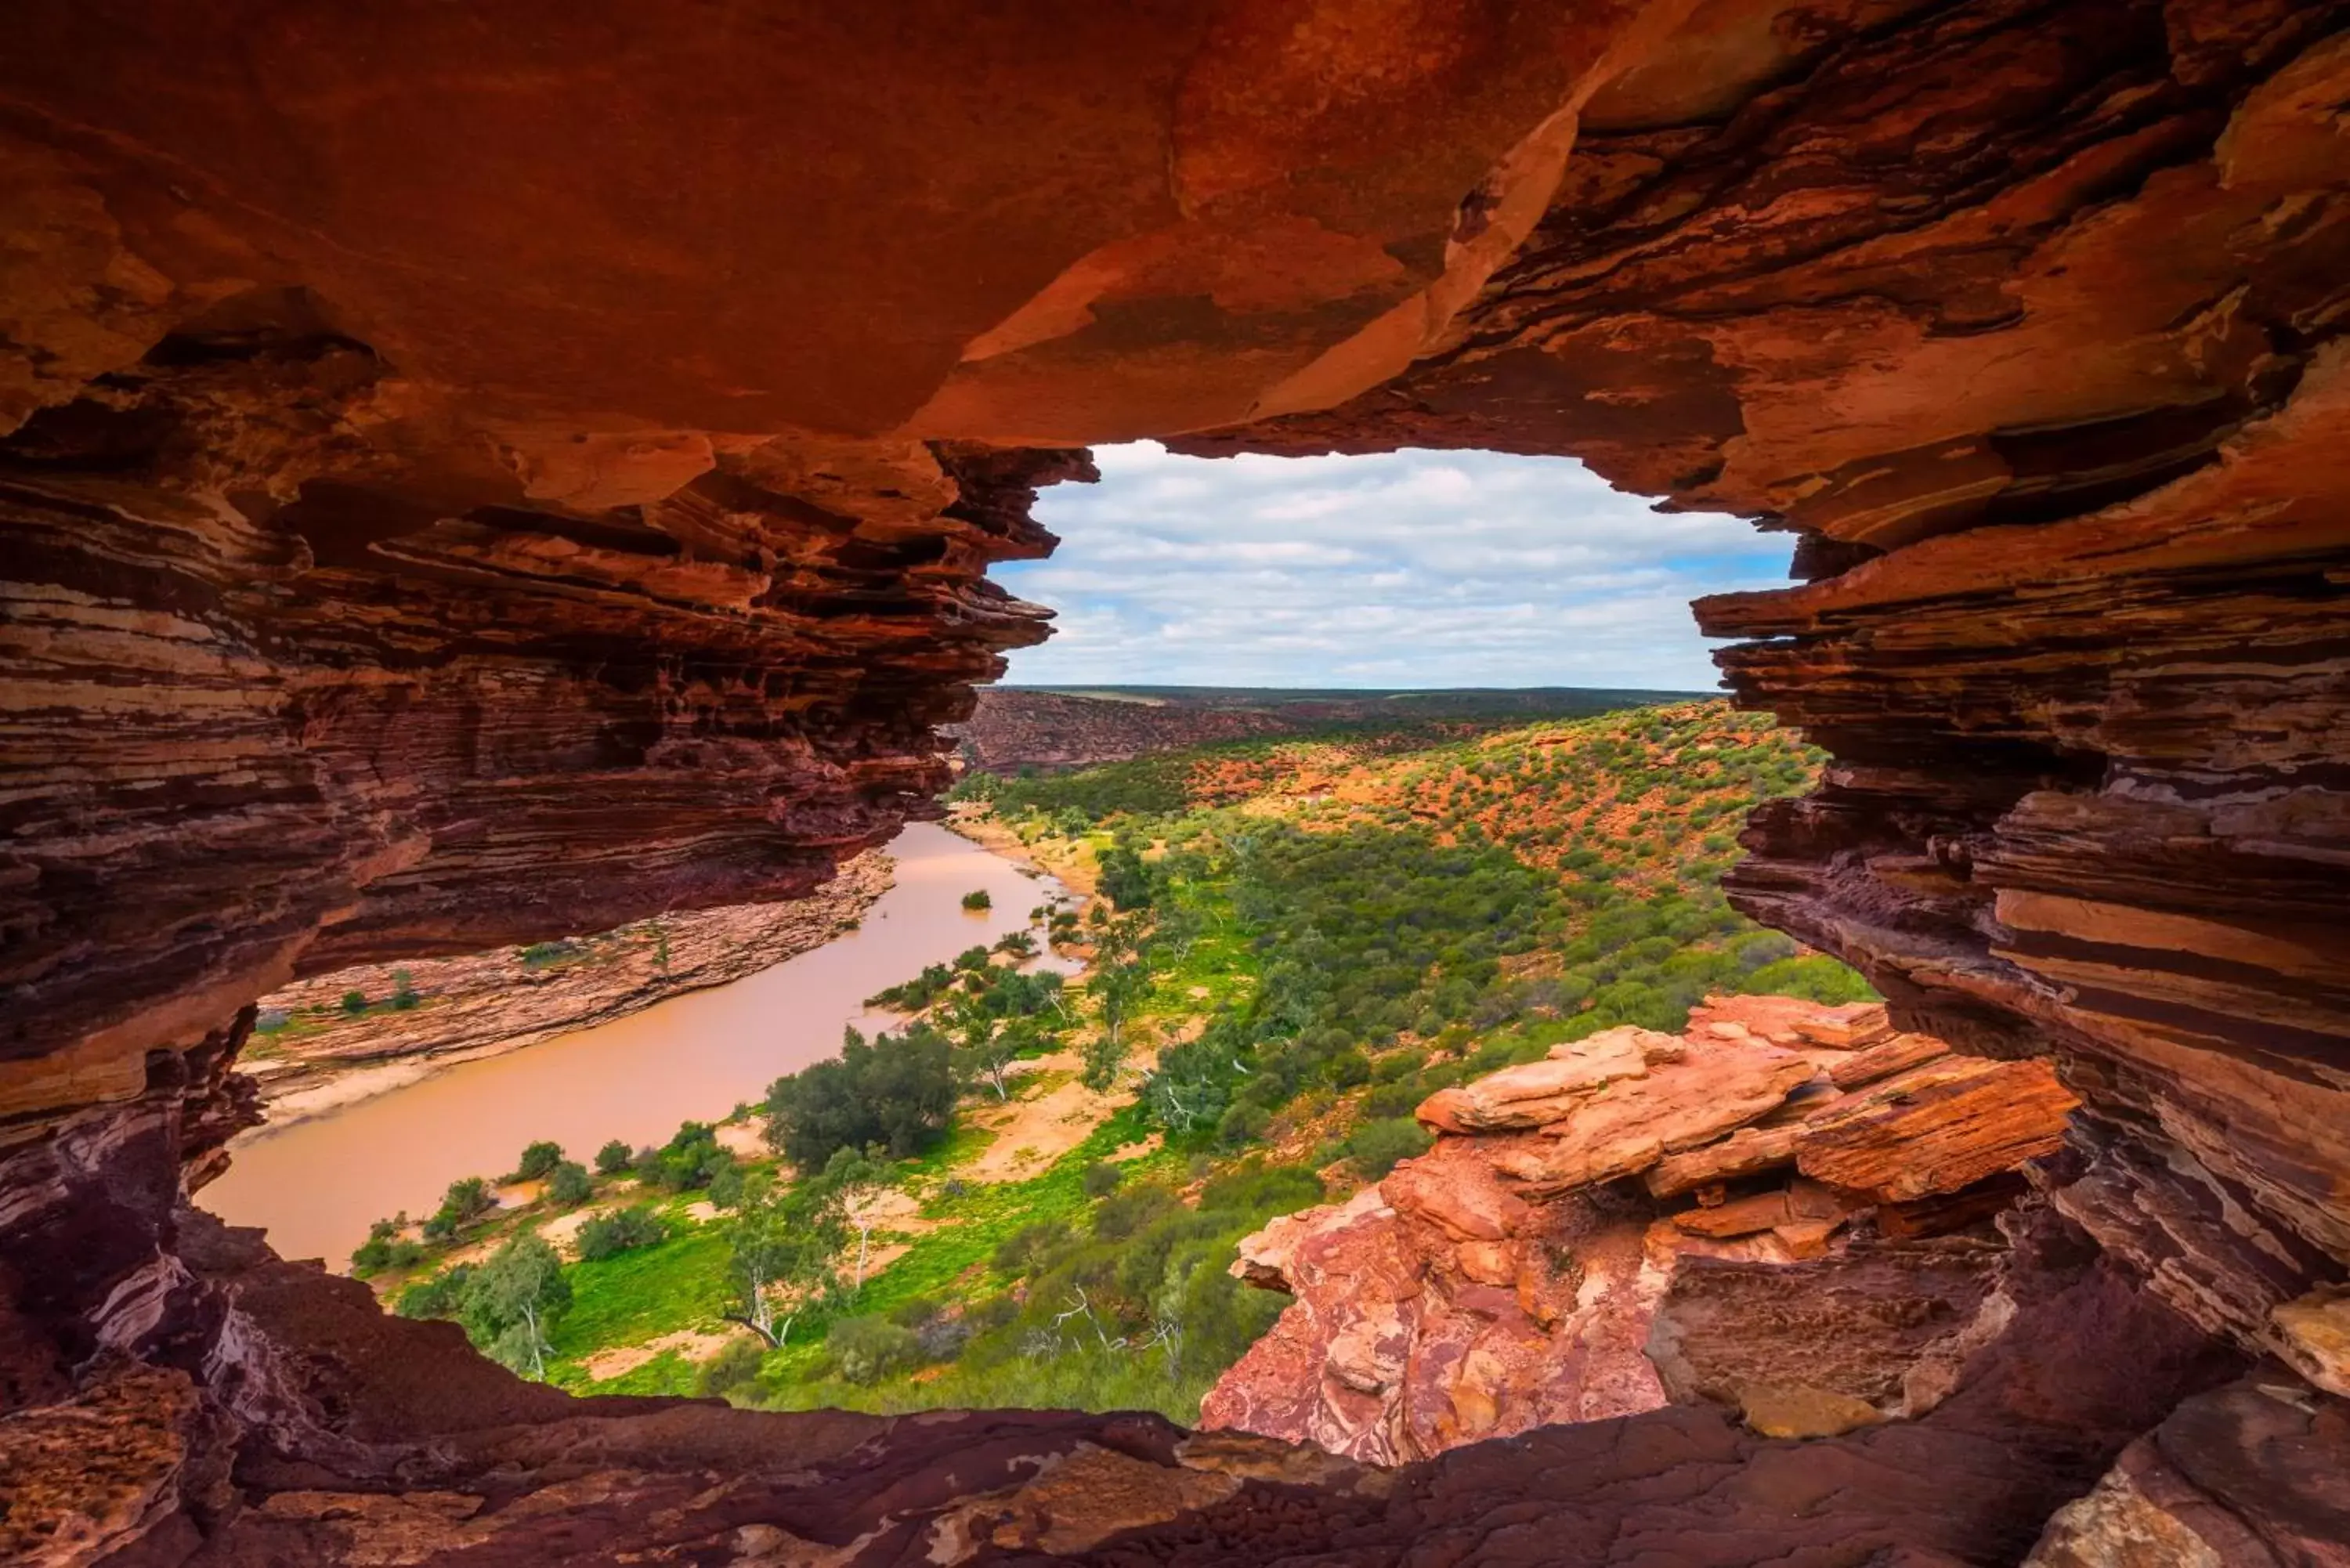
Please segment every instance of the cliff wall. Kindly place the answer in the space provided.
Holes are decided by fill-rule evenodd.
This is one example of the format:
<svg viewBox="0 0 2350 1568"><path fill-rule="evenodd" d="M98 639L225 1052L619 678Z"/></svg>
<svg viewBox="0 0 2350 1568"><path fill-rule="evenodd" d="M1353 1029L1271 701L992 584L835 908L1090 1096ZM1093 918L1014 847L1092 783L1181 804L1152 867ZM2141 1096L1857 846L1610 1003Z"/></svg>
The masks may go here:
<svg viewBox="0 0 2350 1568"><path fill-rule="evenodd" d="M2350 586L2350 42L2341 5L2276 0L1610 0L1575 6L895 5L682 13L533 0L498 11L29 0L0 52L0 1325L8 1450L35 1561L348 1559L372 1511L414 1526L414 1559L894 1561L899 1526L978 1481L941 1428L859 1428L819 1508L717 1486L728 1455L822 1426L579 1409L472 1372L421 1391L320 1281L273 1266L176 1210L254 1107L233 1067L258 996L301 976L556 937L679 909L797 897L931 804L947 777L941 734L1045 618L985 584L987 566L1050 548L1025 512L1036 485L1087 475L1081 443L1159 434L1209 452L1477 446L1581 457L1620 484L1794 532L1797 587L1701 605L1738 698L1799 724L1838 759L1814 796L1758 814L1736 886L1747 909L1866 969L1903 1024L1994 1056L2047 1053L2083 1108L2051 1174L2050 1330L1911 1429L1789 1452L1683 1411L1449 1455L1374 1497L1342 1480L1136 1483L1122 1560L1225 1561L1282 1548L1383 1562L1449 1539L1465 1558L2005 1560L2126 1440L2147 1438L2067 1552L2141 1504L2241 1560L2322 1561L2329 1469L2279 1457L2340 1451L2340 1405L2288 1377L2194 1398L2209 1336L2285 1355L2316 1379L2350 1250L2350 778L2343 614ZM979 1552L1031 1562L1085 1552L1033 1494ZM2046 1361L2076 1324L2174 1376ZM1694 1519L1755 1521L1762 1538L1692 1535Z"/></svg>

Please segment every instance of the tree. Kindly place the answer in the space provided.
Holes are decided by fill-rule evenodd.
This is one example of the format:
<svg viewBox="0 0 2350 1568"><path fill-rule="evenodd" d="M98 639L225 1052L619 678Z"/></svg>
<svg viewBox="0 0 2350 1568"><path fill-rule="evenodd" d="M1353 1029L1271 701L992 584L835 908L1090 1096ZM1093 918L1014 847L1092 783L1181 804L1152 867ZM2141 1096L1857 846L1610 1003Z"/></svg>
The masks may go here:
<svg viewBox="0 0 2350 1568"><path fill-rule="evenodd" d="M612 1139L599 1148L595 1157L595 1168L599 1174L609 1176L618 1174L629 1168L633 1157L629 1146L622 1140Z"/></svg>
<svg viewBox="0 0 2350 1568"><path fill-rule="evenodd" d="M369 1000L363 992L354 989L344 993L340 1004L345 1013L355 1016L362 1015L368 1011L369 1004Z"/></svg>
<svg viewBox="0 0 2350 1568"><path fill-rule="evenodd" d="M687 1120L663 1147L640 1150L630 1161L642 1180L677 1191L705 1186L716 1173L733 1162L733 1157L717 1140L712 1125Z"/></svg>
<svg viewBox="0 0 2350 1568"><path fill-rule="evenodd" d="M961 905L966 911L985 911L992 909L992 897L985 888L972 890L962 897Z"/></svg>
<svg viewBox="0 0 2350 1568"><path fill-rule="evenodd" d="M1120 844L1106 850L1097 858L1099 889L1123 911L1149 908L1155 899L1151 871L1133 846Z"/></svg>
<svg viewBox="0 0 2350 1568"><path fill-rule="evenodd" d="M593 1192L593 1184L588 1169L577 1162L566 1160L555 1167L548 1177L547 1196L555 1203L567 1207L585 1201Z"/></svg>
<svg viewBox="0 0 2350 1568"><path fill-rule="evenodd" d="M421 998L415 990L411 971L403 968L393 971L393 991L390 1003L394 1009L403 1011L411 1010L420 1004Z"/></svg>
<svg viewBox="0 0 2350 1568"><path fill-rule="evenodd" d="M593 1217L580 1227L576 1239L582 1260L599 1261L628 1250L655 1244L666 1239L667 1226L649 1206L636 1205Z"/></svg>
<svg viewBox="0 0 2350 1568"><path fill-rule="evenodd" d="M535 1233L525 1231L511 1240L469 1276L463 1289L459 1313L471 1338L508 1368L544 1380L550 1324L570 1303L570 1291L553 1247Z"/></svg>
<svg viewBox="0 0 2350 1568"><path fill-rule="evenodd" d="M428 1240L443 1241L452 1238L463 1224L485 1213L496 1204L484 1179L475 1176L459 1179L449 1186L440 1209L423 1223L423 1232Z"/></svg>
<svg viewBox="0 0 2350 1568"><path fill-rule="evenodd" d="M850 1295L860 1296L869 1250L869 1236L879 1218L880 1200L890 1189L891 1169L885 1150L877 1146L860 1151L847 1147L835 1151L819 1179L837 1194L844 1220L856 1232L858 1243Z"/></svg>
<svg viewBox="0 0 2350 1568"><path fill-rule="evenodd" d="M1149 988L1149 971L1138 960L1098 962L1086 987L1097 1004L1104 1031L1114 1049L1121 1044L1123 1027Z"/></svg>
<svg viewBox="0 0 2350 1568"><path fill-rule="evenodd" d="M1022 1021L1007 1021L992 1014L984 1002L975 999L955 999L943 1019L959 1049L967 1080L990 1084L1002 1102L1008 1098L1007 1071L1021 1051L1035 1040L1035 1031Z"/></svg>
<svg viewBox="0 0 2350 1568"><path fill-rule="evenodd" d="M1097 1093L1106 1093L1116 1084L1128 1060L1128 1051L1118 1034L1106 1030L1086 1043L1082 1050L1079 1079L1084 1086Z"/></svg>
<svg viewBox="0 0 2350 1568"><path fill-rule="evenodd" d="M941 1031L920 1022L899 1035L883 1034L869 1043L853 1026L846 1031L840 1057L775 1080L766 1097L766 1141L805 1172L819 1172L837 1148L883 1145L892 1158L909 1158L937 1141L950 1125L956 1095L950 1041Z"/></svg>
<svg viewBox="0 0 2350 1568"><path fill-rule="evenodd" d="M563 1162L563 1151L560 1145L550 1140L539 1140L528 1144L522 1152L516 1166L514 1179L518 1180L537 1179L546 1177Z"/></svg>
<svg viewBox="0 0 2350 1568"><path fill-rule="evenodd" d="M847 1244L847 1229L839 1191L820 1180L779 1186L763 1176L751 1182L731 1231L730 1281L733 1298L725 1319L750 1327L771 1348L781 1348L800 1312L827 1303L839 1293L834 1261Z"/></svg>

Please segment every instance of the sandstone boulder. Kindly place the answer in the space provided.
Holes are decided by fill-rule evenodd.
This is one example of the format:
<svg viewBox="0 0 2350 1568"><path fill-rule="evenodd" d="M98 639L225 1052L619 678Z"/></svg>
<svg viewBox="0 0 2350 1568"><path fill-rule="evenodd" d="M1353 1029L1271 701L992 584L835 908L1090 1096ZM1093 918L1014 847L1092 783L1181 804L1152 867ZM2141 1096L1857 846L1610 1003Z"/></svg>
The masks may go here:
<svg viewBox="0 0 2350 1568"><path fill-rule="evenodd" d="M1892 1033L1865 1008L1827 1009L1784 998L1710 999L1681 1036L1614 1029L1430 1097L1420 1116L1439 1133L1434 1147L1347 1201L1277 1219L1241 1243L1234 1275L1294 1297L1274 1328L1224 1375L1202 1404L1202 1424L1315 1444L1353 1459L1392 1464L1556 1422L1631 1414L1673 1400L1719 1403L1763 1434L1817 1438L1932 1409L2012 1305L1991 1290L2003 1251L1981 1223L2019 1199L2022 1184L1981 1182L1974 1170L2005 1171L2062 1127L2064 1101L2038 1065L1950 1059L1942 1043ZM1795 1172L1824 1127L1823 1158L1893 1189L1956 1193L1945 1212L1906 1215L1910 1241L1846 1246L1855 1225L1869 1226L1883 1195ZM1890 1045L1930 1064L1860 1094L1835 1090L1828 1064L1858 1061ZM1918 1182L1898 1180L1908 1137L1918 1147ZM1932 1085L1958 1085L1956 1097L1927 1098Z"/></svg>

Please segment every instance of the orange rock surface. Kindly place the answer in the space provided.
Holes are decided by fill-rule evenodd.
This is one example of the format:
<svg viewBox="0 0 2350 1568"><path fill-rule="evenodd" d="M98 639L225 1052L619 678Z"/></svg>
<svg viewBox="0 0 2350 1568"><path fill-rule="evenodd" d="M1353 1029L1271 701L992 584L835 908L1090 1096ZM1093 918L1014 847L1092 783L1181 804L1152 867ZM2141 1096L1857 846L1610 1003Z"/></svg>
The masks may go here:
<svg viewBox="0 0 2350 1568"><path fill-rule="evenodd" d="M1632 1027L1610 1030L1433 1096L1419 1113L1439 1141L1345 1203L1278 1219L1241 1244L1235 1276L1294 1296L1274 1328L1226 1373L1202 1404L1202 1423L1309 1443L1353 1459L1391 1464L1558 1421L1595 1419L1659 1407L1671 1393L1740 1405L1751 1382L1773 1412L1756 1428L1769 1435L1822 1435L1825 1412L1921 1413L1932 1401L1905 1405L1905 1370L1938 1358L1946 1380L1990 1332L1964 1340L1995 1245L1877 1243L1856 1259L1786 1273L1776 1288L1794 1298L1820 1290L1823 1316L1791 1312L1739 1345L1734 1327L1717 1324L1702 1354L1687 1325L1673 1330L1669 1376L1661 1380L1654 1345L1659 1313L1690 1257L1756 1276L1768 1295L1772 1270L1842 1254L1849 1230L1883 1200L1965 1190L2057 1147L2071 1102L2041 1064L1954 1060L1939 1081L1958 1092L1939 1097L1895 1078L1869 1096L1801 1096L1856 1052L1809 1043L1803 1055L1771 1041L1865 1040L1883 1031L1881 1014L1770 997L1709 998L1682 1037ZM1736 1142L1773 1112L1792 1118L1778 1158L1814 1178L1661 1210L1638 1201L1623 1179ZM1836 1318L1827 1279L1876 1303L1845 1330L1883 1315L1935 1327L1856 1355L1873 1372L1805 1370ZM1911 1270L1922 1293L1950 1260L1948 1246L1974 1248L1962 1266L1964 1310L1948 1323L1902 1293ZM1689 1369L1742 1357L1749 1370L1728 1383ZM2015 1201L2012 1187L1986 1209L1952 1217L1958 1231Z"/></svg>
<svg viewBox="0 0 2350 1568"><path fill-rule="evenodd" d="M100 1409L99 1386L133 1388L186 1443L46 1520L45 1541L128 1529L146 1560L348 1562L378 1549L521 1563L607 1555L920 1557L948 1474L1007 1495L1084 1442L1179 1466L1166 1432L974 1417L951 1429L588 1410L432 1363L338 1317L329 1283L224 1260L176 1210L254 1108L235 1065L255 997L301 977L609 928L663 911L795 898L935 804L949 725L1045 618L985 584L987 566L1051 548L1026 512L1035 486L1088 474L1080 442L1157 435L1213 453L1473 447L1582 458L1619 485L1793 532L1794 585L1700 604L1733 690L1835 755L1819 789L1753 817L1732 896L1751 914L1867 971L1897 1027L1996 1060L2049 1057L2083 1108L2040 1179L2112 1265L2052 1261L2040 1323L2065 1365L2011 1344L1999 1397L1942 1406L1907 1468L1875 1462L1875 1429L1812 1445L1814 1506L1790 1511L1773 1451L1685 1412L1651 1413L1646 1442L1555 1434L1399 1484L1392 1502L1262 1483L1128 1532L1119 1550L1238 1560L1340 1548L1367 1562L1456 1526L1493 1563L1825 1555L2010 1562L2140 1433L2110 1497L2204 1497L2299 1552L2346 1446L2326 1407L2215 1393L2165 1314L2242 1346L2282 1347L2276 1311L2350 1274L2350 842L2341 628L2350 597L2350 23L2337 0L1600 0L1569 6L795 5L683 9L532 0L500 7L22 0L0 51L0 1387L28 1410ZM1703 1150L1658 1150L1644 1181L1690 1188L1796 1159L1797 1114L1783 1107ZM639 1460L585 1487L561 1459L578 1422ZM793 1454L717 1502L710 1455Z"/></svg>

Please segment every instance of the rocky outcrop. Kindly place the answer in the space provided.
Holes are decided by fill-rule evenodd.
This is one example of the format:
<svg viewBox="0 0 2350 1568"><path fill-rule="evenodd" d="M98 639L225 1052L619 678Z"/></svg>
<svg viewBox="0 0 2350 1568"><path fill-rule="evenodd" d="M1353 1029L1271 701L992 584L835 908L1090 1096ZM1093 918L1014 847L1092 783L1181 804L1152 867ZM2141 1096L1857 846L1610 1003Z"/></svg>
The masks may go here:
<svg viewBox="0 0 2350 1568"><path fill-rule="evenodd" d="M2290 1379L2255 1374L2241 1382L2187 1399L2149 1435L2133 1443L2094 1490L2057 1513L2024 1568L2337 1568L2350 1562L2350 1404L2316 1397Z"/></svg>
<svg viewBox="0 0 2350 1568"><path fill-rule="evenodd" d="M358 966L302 981L260 999L256 1033L241 1058L275 1126L405 1083L435 1067L517 1049L560 1033L626 1015L682 992L727 983L820 946L856 923L890 885L892 861L878 849L857 857L809 896L786 903L724 907L663 916L638 925L551 944L546 953L510 949L443 960ZM364 1013L350 1014L343 1000L355 990L369 1003Z"/></svg>
<svg viewBox="0 0 2350 1568"><path fill-rule="evenodd" d="M253 1410L243 1370L317 1329L313 1316L224 1317L184 1257L172 1208L253 1111L231 1068L252 999L291 980L802 893L929 803L946 778L940 733L1040 618L983 585L987 564L1048 547L1024 510L1035 485L1086 472L1077 442L1159 433L1217 452L1469 445L1581 457L1621 484L1793 532L1799 587L1701 606L1740 701L1773 710L1836 756L1814 794L1760 812L1732 883L1745 909L1868 971L1901 1027L2001 1061L2047 1055L2082 1102L2065 1156L2034 1166L2050 1206L2108 1251L2048 1301L2040 1339L1923 1417L1787 1450L1688 1409L1446 1455L1382 1501L1259 1482L1126 1536L1135 1554L1208 1562L1319 1549L1379 1563L1430 1540L1486 1560L2010 1559L2190 1387L2177 1324L2305 1357L2304 1303L2350 1271L2343 610L2350 587L2350 163L2341 129L2350 46L2336 0L1717 0L1517 7L806 7L673 17L593 0L507 11L28 0L0 50L0 1345L12 1415L112 1407L111 1351L189 1377L193 1414L130 1383L190 1454ZM515 1534L510 1561L679 1551L790 1560L781 1535L714 1536L691 1419L640 1409L610 1473L539 1482L530 1431L605 1416L442 1379L447 1423L509 1417L511 1449L485 1470L363 1472L340 1444L399 1428L390 1376L320 1389L335 1426L287 1427L277 1466L163 1462L128 1444L84 1542L143 1528L149 1561L213 1552L296 1481L329 1499L269 1552L329 1562L383 1497ZM900 1459L808 1473L873 1505L800 1523L861 1532L981 1449L976 1428L907 1426ZM1648 1172L1691 1191L1802 1163L1776 1112Z"/></svg>
<svg viewBox="0 0 2350 1568"><path fill-rule="evenodd" d="M1389 1465L1550 1424L1634 1414L1673 1401L1716 1400L1769 1437L1825 1436L1885 1418L1919 1417L1950 1394L1964 1361L2009 1324L2015 1303L1997 1284L2004 1250L1986 1223L2025 1190L2009 1173L2032 1157L2056 1153L2072 1105L2042 1064L1958 1060L1938 1041L1894 1032L1881 1005L1822 1007L1779 997L1709 999L1682 1036L1625 1026L1434 1095L1419 1110L1439 1142L1347 1202L1282 1219L1242 1243L1235 1275L1295 1299L1202 1402L1202 1423L1314 1444L1350 1458Z"/></svg>
<svg viewBox="0 0 2350 1568"><path fill-rule="evenodd" d="M1795 587L1701 601L1703 628L1743 642L1717 656L1740 702L1773 711L1835 755L1818 791L1757 813L1729 886L1746 912L1862 967L1908 1025L1993 1055L2052 1053L2091 1108L2082 1154L2133 1196L2075 1211L2186 1310L2267 1345L2271 1309L2350 1266L2343 1053L2350 1033L2350 794L2342 788L2340 625L2350 594L2345 433L2350 433L2350 171L2336 112L2350 76L2342 6L2212 0L1988 0L1903 11L1899 25L1796 28L1771 7L1703 6L1669 48L1589 105L1560 195L1529 240L1405 373L1338 406L1189 438L1199 452L1474 446L1570 454L1671 506L1745 512L1796 535Z"/></svg>

